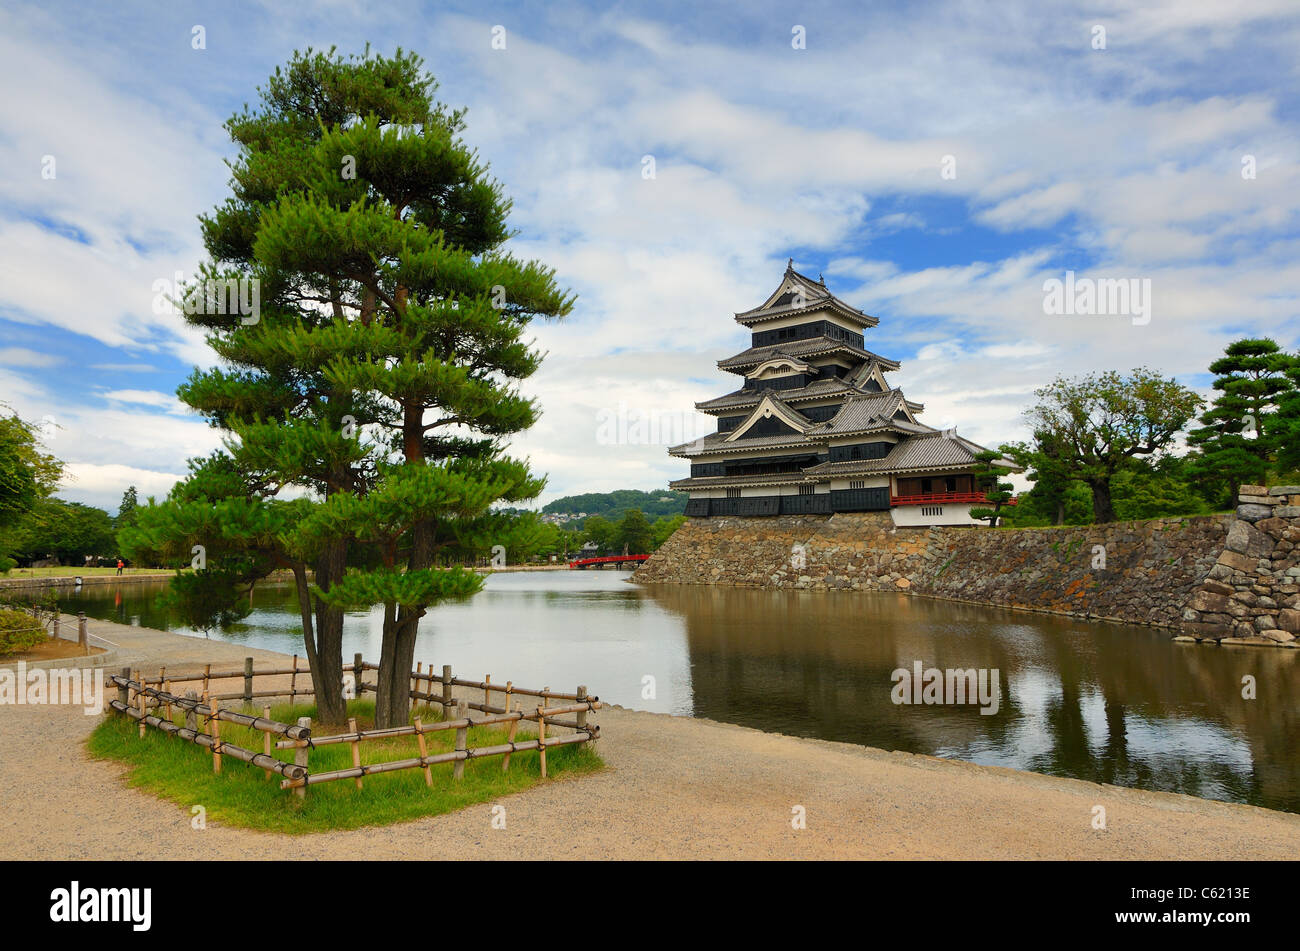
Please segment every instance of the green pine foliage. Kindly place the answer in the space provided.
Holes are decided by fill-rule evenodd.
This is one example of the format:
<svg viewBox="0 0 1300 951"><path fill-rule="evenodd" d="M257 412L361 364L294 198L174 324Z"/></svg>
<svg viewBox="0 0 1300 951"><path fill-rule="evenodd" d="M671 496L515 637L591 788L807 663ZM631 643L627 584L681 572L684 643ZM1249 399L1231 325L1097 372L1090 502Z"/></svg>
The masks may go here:
<svg viewBox="0 0 1300 951"><path fill-rule="evenodd" d="M192 583L233 602L241 588L275 567L289 567L297 580L306 649L325 722L341 720L341 635L343 610L380 603L385 606L375 719L380 726L404 723L410 706L406 688L420 619L431 604L475 592L481 580L445 563L450 556L522 538L498 505L535 498L545 482L503 451L504 439L531 426L539 408L517 389L541 364L528 332L534 318L559 318L572 310L573 296L557 286L552 270L504 251L510 203L477 154L461 140L465 115L435 101L436 84L413 53L376 56L368 50L359 57L309 51L295 55L260 91L260 103L225 124L240 151L232 166L232 196L201 223L210 259L199 279L257 281L260 311L252 317L187 306L186 321L203 328L224 365L192 374L178 395L228 434L225 449L159 514L139 509L137 544L174 555L188 544L208 546L207 579ZM195 284L181 296L192 303L199 292Z"/></svg>
<svg viewBox="0 0 1300 951"><path fill-rule="evenodd" d="M1210 363L1210 372L1217 375L1212 386L1220 394L1200 418L1202 426L1190 432L1187 442L1195 451L1190 472L1205 496L1222 508L1232 506L1240 484L1264 484L1278 452L1289 445L1299 407L1293 394L1300 361L1268 338L1245 338L1229 343L1224 356Z"/></svg>

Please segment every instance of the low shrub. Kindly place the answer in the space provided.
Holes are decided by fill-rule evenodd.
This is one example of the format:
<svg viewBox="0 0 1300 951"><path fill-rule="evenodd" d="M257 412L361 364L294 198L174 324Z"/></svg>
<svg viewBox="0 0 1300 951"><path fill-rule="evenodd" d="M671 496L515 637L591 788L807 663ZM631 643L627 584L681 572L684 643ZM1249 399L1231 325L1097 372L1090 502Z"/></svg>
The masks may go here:
<svg viewBox="0 0 1300 951"><path fill-rule="evenodd" d="M0 609L0 656L27 651L46 640L47 634L36 618L26 612L8 609Z"/></svg>

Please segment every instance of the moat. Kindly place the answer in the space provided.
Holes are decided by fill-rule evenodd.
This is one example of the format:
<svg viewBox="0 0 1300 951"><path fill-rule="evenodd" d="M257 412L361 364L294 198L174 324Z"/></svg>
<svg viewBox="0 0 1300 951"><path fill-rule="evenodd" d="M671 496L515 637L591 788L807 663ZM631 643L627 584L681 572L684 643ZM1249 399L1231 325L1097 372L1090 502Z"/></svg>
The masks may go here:
<svg viewBox="0 0 1300 951"><path fill-rule="evenodd" d="M772 590L705 586L629 584L626 571L495 573L473 599L438 606L422 624L417 661L452 665L458 674L565 687L587 684L606 701L637 709L708 718L772 731L1300 812L1300 750L1296 746L1300 652L1171 644L1168 632L881 593ZM977 705L894 704L892 673L920 661L925 667L995 670L1003 692L995 715L982 715ZM166 582L89 586L62 604L100 618L204 636L175 626L157 600ZM288 586L261 586L248 619L211 637L301 655L293 596ZM359 612L346 618L345 652L379 656L379 615ZM1255 699L1243 698L1243 678L1254 678Z"/></svg>

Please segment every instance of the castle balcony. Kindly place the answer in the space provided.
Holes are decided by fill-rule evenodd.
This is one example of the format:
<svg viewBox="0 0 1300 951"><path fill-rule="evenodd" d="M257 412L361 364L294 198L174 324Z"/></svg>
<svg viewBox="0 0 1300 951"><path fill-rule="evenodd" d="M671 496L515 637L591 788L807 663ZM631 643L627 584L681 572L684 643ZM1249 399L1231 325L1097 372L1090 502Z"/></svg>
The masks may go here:
<svg viewBox="0 0 1300 951"><path fill-rule="evenodd" d="M977 492L942 492L932 493L892 496L890 502L891 507L913 505L940 505L946 503L964 503L988 505L992 505L985 493ZM1018 501L1015 497L1002 504L1007 505L1015 505Z"/></svg>

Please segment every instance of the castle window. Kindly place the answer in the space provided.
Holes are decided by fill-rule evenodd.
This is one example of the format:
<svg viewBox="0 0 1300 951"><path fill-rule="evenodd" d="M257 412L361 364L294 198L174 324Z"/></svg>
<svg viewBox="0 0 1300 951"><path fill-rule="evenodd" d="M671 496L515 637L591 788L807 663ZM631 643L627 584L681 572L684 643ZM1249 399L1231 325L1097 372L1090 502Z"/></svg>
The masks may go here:
<svg viewBox="0 0 1300 951"><path fill-rule="evenodd" d="M864 489L866 488L864 480L850 481L850 489Z"/></svg>
<svg viewBox="0 0 1300 951"><path fill-rule="evenodd" d="M741 489L737 488L728 488L726 491L726 498L741 498Z"/></svg>
<svg viewBox="0 0 1300 951"><path fill-rule="evenodd" d="M813 495L816 487L812 485L801 485L798 487L799 491L799 495Z"/></svg>

